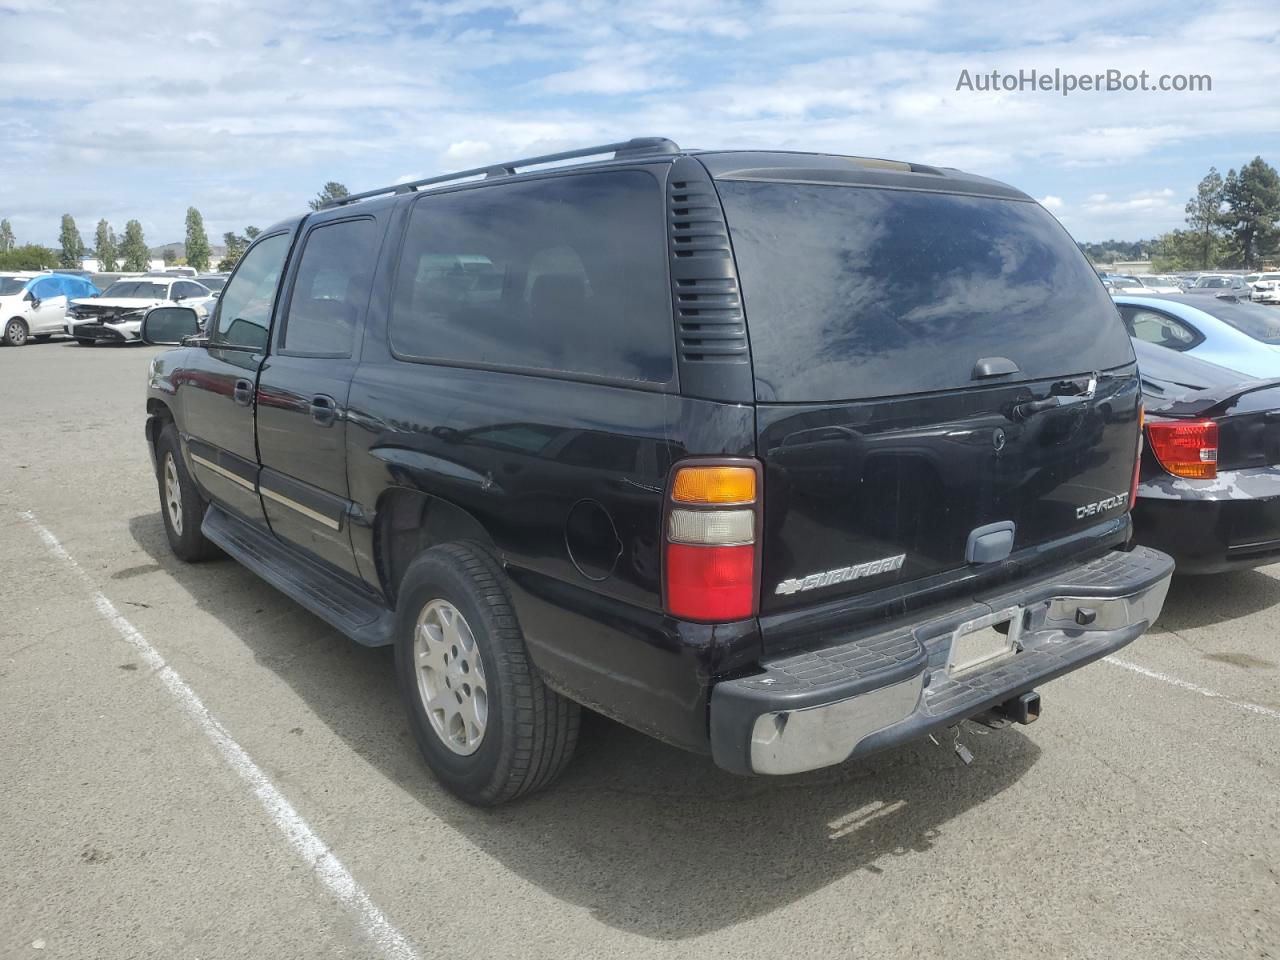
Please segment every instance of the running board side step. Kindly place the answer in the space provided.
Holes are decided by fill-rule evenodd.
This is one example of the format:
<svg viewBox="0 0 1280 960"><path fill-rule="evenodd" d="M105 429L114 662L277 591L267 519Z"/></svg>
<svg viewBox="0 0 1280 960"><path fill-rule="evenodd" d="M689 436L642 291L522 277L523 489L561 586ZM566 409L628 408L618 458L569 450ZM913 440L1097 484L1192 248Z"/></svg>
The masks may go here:
<svg viewBox="0 0 1280 960"><path fill-rule="evenodd" d="M359 589L348 580L326 569L265 531L231 515L216 505L210 505L201 524L204 535L240 563L308 610L350 638L365 646L381 646L393 643L394 613L386 608L373 596Z"/></svg>

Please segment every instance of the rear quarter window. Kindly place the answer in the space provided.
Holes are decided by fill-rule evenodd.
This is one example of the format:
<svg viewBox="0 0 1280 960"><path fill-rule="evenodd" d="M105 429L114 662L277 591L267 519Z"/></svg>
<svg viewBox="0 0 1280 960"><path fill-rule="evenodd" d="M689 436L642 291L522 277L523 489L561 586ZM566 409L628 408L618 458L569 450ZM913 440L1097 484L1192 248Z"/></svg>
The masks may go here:
<svg viewBox="0 0 1280 960"><path fill-rule="evenodd" d="M953 389L980 383L971 379L976 360L1004 356L1018 365L1019 372L998 382L1030 380L1111 368L1132 362L1133 353L1119 315L1091 267L1056 219L1032 202L916 191L812 184L718 181L739 269L759 399L796 402L870 398Z"/></svg>
<svg viewBox="0 0 1280 960"><path fill-rule="evenodd" d="M673 379L674 340L661 191L654 177L640 170L557 177L460 191L418 199L413 207L401 252L394 289L389 332L393 352L402 359L448 362L576 374L661 384Z"/></svg>

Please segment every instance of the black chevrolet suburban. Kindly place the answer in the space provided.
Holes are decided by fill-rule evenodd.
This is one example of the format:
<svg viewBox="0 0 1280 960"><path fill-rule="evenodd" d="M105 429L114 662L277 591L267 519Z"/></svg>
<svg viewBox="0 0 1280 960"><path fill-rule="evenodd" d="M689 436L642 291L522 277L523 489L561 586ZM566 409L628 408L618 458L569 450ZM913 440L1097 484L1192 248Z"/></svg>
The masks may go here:
<svg viewBox="0 0 1280 960"><path fill-rule="evenodd" d="M741 774L787 774L832 765L976 718L994 725L1036 718L1039 685L1129 644L1157 619L1173 562L1129 540L1142 411L1134 350L1103 286L1060 224L1024 193L947 167L798 152L687 151L656 137L537 157L357 194L264 230L238 263L205 330L184 307L157 308L146 317L144 339L178 346L151 361L146 421L169 543L184 561L225 552L360 644L391 644L412 729L428 765L448 788L475 804L497 804L548 784L571 760L583 705Z"/></svg>

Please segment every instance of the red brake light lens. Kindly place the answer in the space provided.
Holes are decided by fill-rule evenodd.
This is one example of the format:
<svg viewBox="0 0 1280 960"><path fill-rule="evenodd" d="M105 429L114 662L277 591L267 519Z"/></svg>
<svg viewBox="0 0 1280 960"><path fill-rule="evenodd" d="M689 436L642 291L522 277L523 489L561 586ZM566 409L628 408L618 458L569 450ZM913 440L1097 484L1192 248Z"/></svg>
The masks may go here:
<svg viewBox="0 0 1280 960"><path fill-rule="evenodd" d="M1218 424L1211 420L1194 421L1157 421L1146 424L1146 432L1154 454L1163 468L1175 476L1191 479L1213 479L1217 477Z"/></svg>
<svg viewBox="0 0 1280 960"><path fill-rule="evenodd" d="M668 543L666 550L667 607L672 616L701 621L732 621L751 617L755 611L755 588L754 579L755 549L753 545L730 546L714 546Z"/></svg>

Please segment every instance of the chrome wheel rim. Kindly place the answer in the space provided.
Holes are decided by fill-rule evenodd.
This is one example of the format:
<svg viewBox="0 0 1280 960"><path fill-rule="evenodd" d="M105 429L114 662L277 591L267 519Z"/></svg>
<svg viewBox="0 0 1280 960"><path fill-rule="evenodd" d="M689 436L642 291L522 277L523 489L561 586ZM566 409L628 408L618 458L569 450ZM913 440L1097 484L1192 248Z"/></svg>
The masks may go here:
<svg viewBox="0 0 1280 960"><path fill-rule="evenodd" d="M414 631L413 651L418 693L432 728L441 741L456 755L470 755L478 749L484 737L488 718L488 696L483 663L473 634L463 615L448 601L437 599L429 602L419 614Z"/></svg>
<svg viewBox="0 0 1280 960"><path fill-rule="evenodd" d="M172 453L168 453L165 458L164 469L164 500L170 522L175 533L181 536L183 531L181 493L181 489L175 460Z"/></svg>
<svg viewBox="0 0 1280 960"><path fill-rule="evenodd" d="M26 337L26 332L24 327L19 321L12 321L7 331L8 338L12 344L19 346L24 344Z"/></svg>

